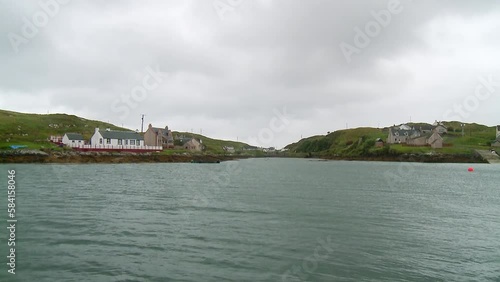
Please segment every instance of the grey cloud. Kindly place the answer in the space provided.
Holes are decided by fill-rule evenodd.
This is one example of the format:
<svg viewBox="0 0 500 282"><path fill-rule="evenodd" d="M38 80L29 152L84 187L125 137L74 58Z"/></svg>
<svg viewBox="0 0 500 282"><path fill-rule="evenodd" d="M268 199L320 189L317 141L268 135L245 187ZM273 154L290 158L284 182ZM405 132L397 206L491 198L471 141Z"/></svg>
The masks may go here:
<svg viewBox="0 0 500 282"><path fill-rule="evenodd" d="M295 141L302 135L320 134L349 126L384 126L409 120L409 116L429 122L439 118L445 110L472 94L478 76L496 72L492 62L498 61L497 51L500 44L490 29L500 24L499 5L494 1L415 1L401 0L402 12L392 16L390 24L348 63L339 47L340 42L352 44L356 27L363 29L373 18L372 12L386 9L388 1L243 1L222 22L214 9L212 1L85 1L72 1L64 6L36 36L21 46L18 54L14 53L8 38L9 33L20 33L24 17L30 17L40 8L36 2L3 1L0 10L0 109L37 112L64 111L93 119L100 119L137 129L140 113L147 113L147 121L181 130L191 129L222 138L250 137L269 124L274 109L287 107L293 117L288 129L275 135L275 145L279 147ZM147 66L158 68L167 75L160 84L123 119L112 108L112 104L141 84ZM495 104L500 102L498 95L494 95L471 116L476 121L493 125L499 122L491 113ZM444 19L458 17L465 27L474 28L483 36L473 40L468 37L472 32L443 25ZM24 103L29 97L43 101L40 105Z"/></svg>

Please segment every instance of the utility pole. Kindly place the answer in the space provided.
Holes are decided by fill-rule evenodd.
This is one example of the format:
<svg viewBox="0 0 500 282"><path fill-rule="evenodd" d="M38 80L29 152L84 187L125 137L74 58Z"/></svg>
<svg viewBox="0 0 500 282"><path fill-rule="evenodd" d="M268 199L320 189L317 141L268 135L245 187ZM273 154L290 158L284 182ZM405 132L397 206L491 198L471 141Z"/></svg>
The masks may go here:
<svg viewBox="0 0 500 282"><path fill-rule="evenodd" d="M141 114L141 133L143 133L143 129L144 119L145 114Z"/></svg>

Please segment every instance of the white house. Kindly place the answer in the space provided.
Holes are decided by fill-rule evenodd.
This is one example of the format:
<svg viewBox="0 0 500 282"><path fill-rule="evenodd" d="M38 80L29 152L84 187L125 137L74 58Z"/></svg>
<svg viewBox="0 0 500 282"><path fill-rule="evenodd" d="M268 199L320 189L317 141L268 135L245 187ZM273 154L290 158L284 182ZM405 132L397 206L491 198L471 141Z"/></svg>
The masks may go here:
<svg viewBox="0 0 500 282"><path fill-rule="evenodd" d="M399 126L400 131L401 130L405 130L407 131L412 129L411 127L406 124L403 124Z"/></svg>
<svg viewBox="0 0 500 282"><path fill-rule="evenodd" d="M82 135L77 133L66 133L62 138L62 143L67 146L70 147L79 147L85 144L85 143L84 139Z"/></svg>
<svg viewBox="0 0 500 282"><path fill-rule="evenodd" d="M91 138L91 145L94 147L104 147L102 148L111 147L121 147L119 146L128 147L140 147L144 146L144 141L143 136L136 132L130 131L111 131L109 128L104 131L100 131L97 127L94 134Z"/></svg>

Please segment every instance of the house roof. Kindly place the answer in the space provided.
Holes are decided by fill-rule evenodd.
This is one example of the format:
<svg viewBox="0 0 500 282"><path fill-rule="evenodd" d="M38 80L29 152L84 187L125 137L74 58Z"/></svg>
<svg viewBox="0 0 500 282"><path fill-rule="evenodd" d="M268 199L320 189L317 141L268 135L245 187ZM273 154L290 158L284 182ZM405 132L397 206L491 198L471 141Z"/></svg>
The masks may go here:
<svg viewBox="0 0 500 282"><path fill-rule="evenodd" d="M66 133L65 135L67 136L69 140L84 140L84 138L81 134L75 133Z"/></svg>
<svg viewBox="0 0 500 282"><path fill-rule="evenodd" d="M166 132L168 135L168 130L167 130L163 128L159 128L153 127L150 129L152 129L154 133L156 133L160 132L165 135Z"/></svg>
<svg viewBox="0 0 500 282"><path fill-rule="evenodd" d="M435 128L434 126L430 125L423 125L418 128L421 130L426 130L430 131L434 128Z"/></svg>
<svg viewBox="0 0 500 282"><path fill-rule="evenodd" d="M103 138L116 139L128 139L143 140L143 135L142 137L139 133L131 131L127 132L128 131L100 131L100 132L103 137Z"/></svg>
<svg viewBox="0 0 500 282"><path fill-rule="evenodd" d="M391 135L406 136L410 136L414 135L419 132L416 130L410 129L412 130L404 130L397 128L390 128L390 133Z"/></svg>

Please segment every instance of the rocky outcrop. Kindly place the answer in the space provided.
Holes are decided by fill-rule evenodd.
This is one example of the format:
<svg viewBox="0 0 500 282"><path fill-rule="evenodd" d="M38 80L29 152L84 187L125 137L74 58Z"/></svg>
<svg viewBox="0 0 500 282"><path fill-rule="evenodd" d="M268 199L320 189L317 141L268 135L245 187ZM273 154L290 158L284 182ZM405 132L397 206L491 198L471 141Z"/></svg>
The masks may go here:
<svg viewBox="0 0 500 282"><path fill-rule="evenodd" d="M121 153L97 152L56 151L48 152L33 150L10 150L8 151L0 151L0 163L145 163L168 162L189 162L216 163L222 161L234 159L235 158L230 156L208 155L197 155L181 154L165 155L150 153Z"/></svg>

